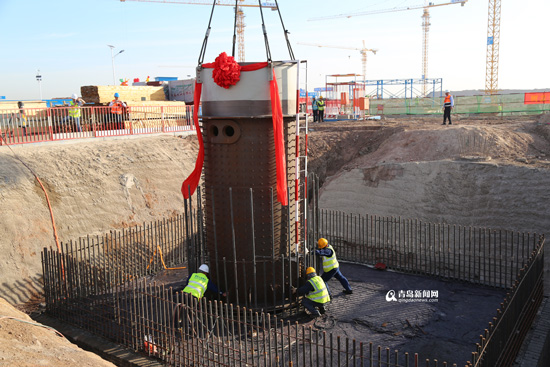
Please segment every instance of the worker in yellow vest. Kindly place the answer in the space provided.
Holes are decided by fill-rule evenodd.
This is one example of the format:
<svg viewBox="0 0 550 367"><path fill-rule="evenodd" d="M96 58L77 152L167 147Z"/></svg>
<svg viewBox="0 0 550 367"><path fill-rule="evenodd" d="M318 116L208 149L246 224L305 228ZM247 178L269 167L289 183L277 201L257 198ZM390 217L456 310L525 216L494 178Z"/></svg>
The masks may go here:
<svg viewBox="0 0 550 367"><path fill-rule="evenodd" d="M64 117L61 124L74 123L77 131L80 132L82 131L80 123L81 112L81 108L86 102L80 97L76 93L72 93L71 100L69 103L69 107L67 110L67 116Z"/></svg>
<svg viewBox="0 0 550 367"><path fill-rule="evenodd" d="M318 248L316 251L316 255L321 257L323 265L323 272L322 277L328 288L328 282L333 276L340 282L344 289L344 294L352 294L353 292L347 279L344 275L340 272L339 265L334 248L328 244L328 241L324 238L320 238L318 241Z"/></svg>
<svg viewBox="0 0 550 367"><path fill-rule="evenodd" d="M318 115L318 122L324 122L325 101L323 97L321 95L317 101Z"/></svg>
<svg viewBox="0 0 550 367"><path fill-rule="evenodd" d="M218 288L213 282L208 279L209 269L208 265L202 264L199 268L197 273L194 273L190 275L187 281L187 286L183 290L183 292L188 293L192 295L198 299L202 298L207 290L208 290L215 294L219 294L225 297L227 295L226 292L221 292Z"/></svg>
<svg viewBox="0 0 550 367"><path fill-rule="evenodd" d="M445 92L444 106L443 104L444 114L443 121L442 125L446 125L446 120L448 119L450 125L452 124L451 119L451 111L454 107L454 101L453 97L447 89Z"/></svg>
<svg viewBox="0 0 550 367"><path fill-rule="evenodd" d="M331 300L325 283L321 277L317 275L313 267L308 267L306 270L306 275L307 281L305 285L297 289L297 293L304 296L302 300L302 304L313 318L320 316L326 312L325 306Z"/></svg>

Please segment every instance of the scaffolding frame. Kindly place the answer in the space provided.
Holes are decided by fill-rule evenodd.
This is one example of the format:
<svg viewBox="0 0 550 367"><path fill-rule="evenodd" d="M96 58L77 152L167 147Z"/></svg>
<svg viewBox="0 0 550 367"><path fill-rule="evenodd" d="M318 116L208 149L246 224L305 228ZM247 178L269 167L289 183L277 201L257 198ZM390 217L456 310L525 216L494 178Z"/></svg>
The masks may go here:
<svg viewBox="0 0 550 367"><path fill-rule="evenodd" d="M333 74L325 76L325 84L326 102L325 115L329 120L331 116L336 117L342 115L347 115L355 119L364 117L365 111L360 109L357 103L358 98L366 97L366 86L365 82L357 79L363 75L352 73L349 74ZM350 103L343 103L346 99Z"/></svg>
<svg viewBox="0 0 550 367"><path fill-rule="evenodd" d="M389 98L403 98L408 99L427 97L431 92L431 98L440 97L444 96L442 88L443 82L443 78L433 78L417 79L410 78L406 79L391 79L369 80L361 81L367 86L377 86L366 94L378 99L385 99L384 94L389 95ZM385 88L387 86L404 86L404 88L399 90L395 93ZM427 85L432 85L431 91L425 94L422 89Z"/></svg>

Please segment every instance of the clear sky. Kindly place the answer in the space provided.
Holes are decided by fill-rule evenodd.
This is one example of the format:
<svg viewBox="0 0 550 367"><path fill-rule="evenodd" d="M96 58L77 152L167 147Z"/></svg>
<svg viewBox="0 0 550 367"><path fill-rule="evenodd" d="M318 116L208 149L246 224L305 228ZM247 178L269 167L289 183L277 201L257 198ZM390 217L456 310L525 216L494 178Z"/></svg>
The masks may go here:
<svg viewBox="0 0 550 367"><path fill-rule="evenodd" d="M80 85L109 85L113 83L110 44L115 46L114 52L125 51L115 57L116 79L144 79L160 76L185 78L193 76L210 15L211 6L110 0L0 0L0 95L10 99L39 99L39 87L36 77L38 68L42 76L42 98L66 97L74 93L80 94ZM368 54L367 79L421 78L422 69L422 9L317 21L311 18L423 4L423 0L279 0L282 17L296 58L308 61L308 89L324 86L326 74L362 73L360 51L335 48L306 46L297 43L315 43L329 46L362 47L363 39L367 48L378 49L377 55ZM443 78L443 90L484 89L485 82L488 0L470 0L463 6L454 4L430 9L431 21L429 36L429 78ZM548 70L550 51L547 38L550 1L544 0L509 1L502 0L499 78L498 88L503 89L550 89L550 74ZM229 6L216 6L205 61L211 63L220 52L231 53L233 29L233 9ZM245 29L246 61L257 62L266 60L259 8L245 8ZM263 10L273 60L289 60L289 54L285 46L282 28L277 12ZM433 0L441 4L450 0Z"/></svg>

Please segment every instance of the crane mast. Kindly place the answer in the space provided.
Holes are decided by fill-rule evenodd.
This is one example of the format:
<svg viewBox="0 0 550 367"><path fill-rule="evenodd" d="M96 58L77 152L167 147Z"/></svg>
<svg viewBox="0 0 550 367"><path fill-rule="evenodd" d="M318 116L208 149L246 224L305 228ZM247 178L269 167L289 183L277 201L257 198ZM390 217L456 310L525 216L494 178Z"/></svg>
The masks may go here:
<svg viewBox="0 0 550 367"><path fill-rule="evenodd" d="M375 49L370 49L366 48L364 39L363 41L363 47L361 48L350 47L338 46L333 46L325 45L310 43L298 42L298 44L310 46L322 47L333 48L341 49L356 50L360 51L362 64L362 74L365 79L366 79L367 52L372 52L374 55L379 50Z"/></svg>
<svg viewBox="0 0 550 367"><path fill-rule="evenodd" d="M429 35L430 19L429 8L449 5L458 4L463 5L469 0L451 0L447 2L438 4L431 3L426 2L422 5L418 5L402 7L397 7L386 9L380 9L372 11L351 13L320 17L309 19L310 20L324 20L338 18L350 18L356 16L361 16L385 13L390 12L397 12L418 9L423 9L422 22L423 37L422 38L422 77L423 83L422 92L422 96L425 97L427 93L427 87L426 80L428 77L428 52L429 48L428 45ZM489 0L492 1L496 1L500 2L500 0Z"/></svg>
<svg viewBox="0 0 550 367"><path fill-rule="evenodd" d="M498 78L499 56L500 26L501 0L489 0L488 22L487 33L486 71L485 86L485 94L490 95L498 94Z"/></svg>
<svg viewBox="0 0 550 367"><path fill-rule="evenodd" d="M427 93L427 88L426 81L428 77L428 45L429 35L430 17L428 8L424 8L422 18L423 39L422 46L422 81L423 79L422 88L422 96L425 97Z"/></svg>

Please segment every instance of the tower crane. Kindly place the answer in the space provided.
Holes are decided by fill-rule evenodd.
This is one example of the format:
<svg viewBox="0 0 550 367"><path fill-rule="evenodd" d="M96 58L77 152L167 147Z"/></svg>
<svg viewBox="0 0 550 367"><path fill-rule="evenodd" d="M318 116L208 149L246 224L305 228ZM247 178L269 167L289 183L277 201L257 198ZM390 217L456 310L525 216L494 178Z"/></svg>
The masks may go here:
<svg viewBox="0 0 550 367"><path fill-rule="evenodd" d="M272 10L277 10L277 5L273 2L262 2L261 5L257 2L252 0L216 0L215 4L223 6L235 6L237 3L236 16L236 21L238 40L238 62L245 62L244 33L245 24L244 19L245 16L242 7L256 7L269 8ZM169 4L183 4L206 5L211 5L214 3L210 0L119 0L122 2L130 1L141 2L168 3Z"/></svg>
<svg viewBox="0 0 550 367"><path fill-rule="evenodd" d="M431 2L426 2L422 5L418 5L375 10L371 11L343 14L313 18L309 19L311 21L332 19L339 18L350 18L354 16L360 16L378 14L392 12L405 11L419 9L423 9L422 22L423 35L422 50L422 80L426 80L428 76L428 40L430 20L429 8L457 4L461 4L462 7L469 0L451 0L448 2L437 4ZM424 81L422 93L424 97L426 94L426 84Z"/></svg>
<svg viewBox="0 0 550 367"><path fill-rule="evenodd" d="M364 39L363 42L363 47L361 48L349 47L335 46L331 46L309 43L304 43L298 42L298 44L310 46L322 47L335 48L343 49L356 50L360 51L362 63L362 74L365 79L366 79L366 72L367 56L367 52L372 52L374 55L379 50L375 49L370 49L366 48Z"/></svg>
<svg viewBox="0 0 550 367"><path fill-rule="evenodd" d="M501 0L489 0L488 22L487 33L486 73L485 88L485 94L490 95L497 94L498 88L498 77L499 55L500 27Z"/></svg>

